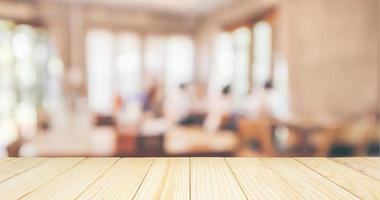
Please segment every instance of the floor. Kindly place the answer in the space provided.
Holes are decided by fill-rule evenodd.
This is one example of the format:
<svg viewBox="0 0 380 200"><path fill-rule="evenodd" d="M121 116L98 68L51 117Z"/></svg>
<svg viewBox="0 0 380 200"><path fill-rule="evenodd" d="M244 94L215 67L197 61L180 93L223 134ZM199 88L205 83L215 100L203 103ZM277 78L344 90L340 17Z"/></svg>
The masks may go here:
<svg viewBox="0 0 380 200"><path fill-rule="evenodd" d="M68 158L6 158L0 159L0 199L10 200L17 199L167 199L261 199L380 199L380 158L368 157L343 158L211 158L179 157L175 158L96 158L66 157Z"/></svg>

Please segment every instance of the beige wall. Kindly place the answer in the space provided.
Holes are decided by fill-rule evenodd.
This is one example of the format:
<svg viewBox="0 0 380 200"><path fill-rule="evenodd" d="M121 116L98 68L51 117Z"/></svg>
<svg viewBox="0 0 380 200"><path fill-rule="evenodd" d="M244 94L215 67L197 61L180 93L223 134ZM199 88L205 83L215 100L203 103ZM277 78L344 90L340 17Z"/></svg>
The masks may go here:
<svg viewBox="0 0 380 200"><path fill-rule="evenodd" d="M290 73L290 91L294 110L301 112L316 112L349 113L362 111L376 105L378 87L378 47L379 29L378 0L322 0L314 1L290 0L284 5L283 16L287 21L286 31L286 46L288 62Z"/></svg>

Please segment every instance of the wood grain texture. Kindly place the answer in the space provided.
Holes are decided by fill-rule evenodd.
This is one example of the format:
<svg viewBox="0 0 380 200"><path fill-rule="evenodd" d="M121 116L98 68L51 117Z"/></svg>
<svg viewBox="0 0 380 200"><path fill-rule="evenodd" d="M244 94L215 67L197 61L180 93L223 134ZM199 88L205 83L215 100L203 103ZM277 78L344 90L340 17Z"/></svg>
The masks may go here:
<svg viewBox="0 0 380 200"><path fill-rule="evenodd" d="M41 187L33 191L21 199L38 199L61 200L63 199L67 200L74 199L85 189L93 182L99 177L111 166L119 159L117 158L89 158L71 168L67 170Z"/></svg>
<svg viewBox="0 0 380 200"><path fill-rule="evenodd" d="M135 198L135 199L139 200L152 199L172 199L185 200L190 199L190 191L189 162L189 158L157 158L154 162L142 184Z"/></svg>
<svg viewBox="0 0 380 200"><path fill-rule="evenodd" d="M334 158L333 160L344 165L356 170L364 174L374 178L378 180L380 180L380 164L364 158Z"/></svg>
<svg viewBox="0 0 380 200"><path fill-rule="evenodd" d="M277 199L281 200L285 197L288 199L301 199L301 196L289 185L284 181L272 170L263 163L260 159L256 158L226 158L226 162L230 167L233 173L237 179L248 199Z"/></svg>
<svg viewBox="0 0 380 200"><path fill-rule="evenodd" d="M380 164L380 157L366 157L364 158L375 162L376 162Z"/></svg>
<svg viewBox="0 0 380 200"><path fill-rule="evenodd" d="M293 159L289 158L263 158L264 163L275 171L279 176L296 190L305 199L359 199L353 195L349 192L339 187L335 184L328 180L327 180L322 176Z"/></svg>
<svg viewBox="0 0 380 200"><path fill-rule="evenodd" d="M21 173L24 172L24 171L36 166L49 159L45 158L15 158L17 159L8 160L10 161L4 163L0 165L0 183L4 181L4 180Z"/></svg>
<svg viewBox="0 0 380 200"><path fill-rule="evenodd" d="M362 199L370 200L373 199L380 199L380 182L357 171L340 164L332 160L325 158L296 158L301 162L336 184L344 188Z"/></svg>
<svg viewBox="0 0 380 200"><path fill-rule="evenodd" d="M246 199L245 195L240 187L231 171L223 158L191 158L190 160L191 172L190 170L191 178L191 199L203 200L218 199L222 200L241 199Z"/></svg>
<svg viewBox="0 0 380 200"><path fill-rule="evenodd" d="M7 157L3 157L5 158L0 158L0 164L7 161L14 159L15 158Z"/></svg>
<svg viewBox="0 0 380 200"><path fill-rule="evenodd" d="M77 200L93 200L102 199L113 200L122 199L124 200L133 199L137 191L149 169L154 159L152 158L125 158L118 161L101 177L85 191L80 196Z"/></svg>
<svg viewBox="0 0 380 200"><path fill-rule="evenodd" d="M5 200L11 200L20 198L49 181L67 169L71 167L82 160L84 158L58 158L49 160L33 168L4 181L0 185L0 199Z"/></svg>
<svg viewBox="0 0 380 200"><path fill-rule="evenodd" d="M331 159L323 158L121 158L7 158L0 161L0 200L28 199L39 200L63 199L96 200L105 199L110 200L123 199L174 199L187 200L191 199L200 200L224 199L228 200L241 199L363 199L380 199L380 182L379 178L380 162L379 158L369 158L335 158Z"/></svg>

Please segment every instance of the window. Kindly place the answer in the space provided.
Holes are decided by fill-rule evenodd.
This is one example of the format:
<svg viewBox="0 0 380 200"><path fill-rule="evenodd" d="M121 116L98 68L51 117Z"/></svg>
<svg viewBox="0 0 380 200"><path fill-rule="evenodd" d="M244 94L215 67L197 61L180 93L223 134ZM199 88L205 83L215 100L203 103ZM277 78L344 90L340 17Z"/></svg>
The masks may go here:
<svg viewBox="0 0 380 200"><path fill-rule="evenodd" d="M141 83L141 58L140 51L141 41L137 34L126 32L115 34L107 30L95 29L90 31L87 36L88 87L88 91L89 105L92 110L98 113L109 114L112 112L113 99L114 95L119 95L124 99L130 99L136 97L140 91Z"/></svg>
<svg viewBox="0 0 380 200"><path fill-rule="evenodd" d="M261 21L253 26L253 41L254 47L253 54L254 52L253 58L254 62L253 63L253 68L252 72L253 82L254 87L262 87L266 81L270 79L271 62L272 46L272 40L271 25L267 22Z"/></svg>
<svg viewBox="0 0 380 200"><path fill-rule="evenodd" d="M284 59L273 58L273 51L272 47L273 37L272 25L274 13L270 12L260 16L259 21L257 17L254 23L248 22L244 23L230 31L220 33L217 37L215 47L215 67L213 71L210 83L210 93L215 94L220 93L222 87L228 84L232 84L232 91L237 100L251 92L250 89L255 90L264 86L265 82L269 80L273 81L274 87L286 95L288 84L288 74L286 62Z"/></svg>
<svg viewBox="0 0 380 200"><path fill-rule="evenodd" d="M219 94L223 87L227 85L232 83L234 78L233 73L234 75L234 50L233 45L232 34L228 32L223 32L218 35L215 44L216 50L215 54L216 62L215 68L212 74L210 86L210 94L215 95Z"/></svg>
<svg viewBox="0 0 380 200"><path fill-rule="evenodd" d="M249 86L248 78L249 78L248 74L249 56L249 51L251 39L251 33L248 27L237 28L233 33L234 45L234 74L233 91L236 97L241 97L247 94Z"/></svg>
<svg viewBox="0 0 380 200"><path fill-rule="evenodd" d="M175 89L182 83L190 82L192 80L193 70L193 47L192 43L191 38L185 36L181 36L175 35L177 36L172 36L168 39L167 50L167 66L165 75L166 79L166 90L169 94Z"/></svg>
<svg viewBox="0 0 380 200"><path fill-rule="evenodd" d="M116 41L115 45L116 47L115 52L116 56L115 61L115 77L114 81L116 81L115 86L117 93L125 99L131 99L136 97L139 93L141 89L141 74L142 76L141 67L141 43L140 39L138 35L133 33L122 33L116 36Z"/></svg>
<svg viewBox="0 0 380 200"><path fill-rule="evenodd" d="M274 70L273 79L274 86L282 93L285 95L288 95L288 67L286 61L283 59L279 60L277 60Z"/></svg>
<svg viewBox="0 0 380 200"><path fill-rule="evenodd" d="M146 38L145 47L145 71L149 76L158 75L158 74L163 75L166 57L166 49L165 49L167 42L166 38L162 36L152 35L151 35Z"/></svg>
<svg viewBox="0 0 380 200"><path fill-rule="evenodd" d="M249 68L249 52L251 37L250 38L251 33L249 29L245 27L241 27L232 32L226 32L220 33L217 37L215 47L216 52L215 53L216 60L214 72L211 78L210 89L210 94L219 94L224 86L231 85L234 96L238 99L243 96L247 94L249 86L249 78L248 74Z"/></svg>
<svg viewBox="0 0 380 200"><path fill-rule="evenodd" d="M183 35L162 36L154 35L150 35L144 38L137 33L133 32L128 32L114 33L108 30L94 29L89 31L87 37L88 91L89 105L91 110L98 113L109 114L112 112L113 98L116 95L120 95L124 101L140 99L139 97L142 90L144 81L143 78L165 79L165 91L170 92L182 83L191 81L193 72L193 43L190 37ZM145 77L145 74L150 75Z"/></svg>
<svg viewBox="0 0 380 200"><path fill-rule="evenodd" d="M113 42L114 38L112 33L110 31L97 29L89 31L87 38L87 58L88 86L88 93L89 105L91 110L98 113L109 114L112 110L112 97L113 93L112 82L112 70L113 62L112 58L113 52Z"/></svg>
<svg viewBox="0 0 380 200"><path fill-rule="evenodd" d="M48 39L47 33L42 29L24 24L17 24L11 21L0 20L0 118L0 155L2 146L14 141L20 134L22 138L27 139L34 136L37 131L37 116L39 111L43 109L48 109L47 106L53 97L56 97L60 87L60 78L62 78L62 66L52 65L52 61L60 61L55 54L53 49ZM57 87L52 88L53 84Z"/></svg>

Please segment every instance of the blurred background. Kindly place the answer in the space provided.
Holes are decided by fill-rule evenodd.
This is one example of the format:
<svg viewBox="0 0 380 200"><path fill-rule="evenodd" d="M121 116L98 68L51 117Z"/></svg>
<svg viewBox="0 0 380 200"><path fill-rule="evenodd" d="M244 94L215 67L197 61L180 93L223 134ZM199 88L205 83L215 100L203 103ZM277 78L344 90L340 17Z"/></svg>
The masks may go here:
<svg viewBox="0 0 380 200"><path fill-rule="evenodd" d="M0 5L0 156L348 156L379 155L380 131L379 4L379 0L179 0L1 0Z"/></svg>

